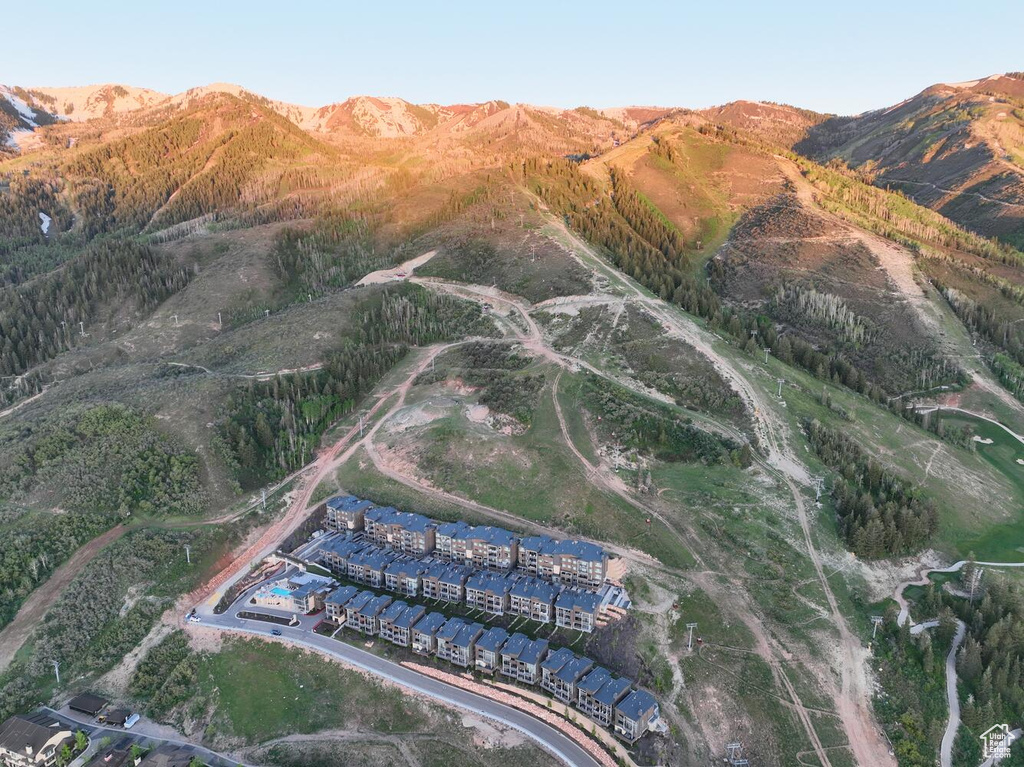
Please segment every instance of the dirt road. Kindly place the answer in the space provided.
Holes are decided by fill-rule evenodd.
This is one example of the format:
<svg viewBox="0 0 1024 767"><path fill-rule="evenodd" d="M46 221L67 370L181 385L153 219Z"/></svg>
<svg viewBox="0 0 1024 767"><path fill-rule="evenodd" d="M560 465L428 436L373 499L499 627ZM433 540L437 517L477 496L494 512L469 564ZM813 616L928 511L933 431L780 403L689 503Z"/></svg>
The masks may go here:
<svg viewBox="0 0 1024 767"><path fill-rule="evenodd" d="M55 599L99 552L117 540L129 530L128 526L118 525L80 547L71 557L53 572L47 580L33 591L22 605L15 617L0 633L0 673L10 665L18 651L36 628Z"/></svg>

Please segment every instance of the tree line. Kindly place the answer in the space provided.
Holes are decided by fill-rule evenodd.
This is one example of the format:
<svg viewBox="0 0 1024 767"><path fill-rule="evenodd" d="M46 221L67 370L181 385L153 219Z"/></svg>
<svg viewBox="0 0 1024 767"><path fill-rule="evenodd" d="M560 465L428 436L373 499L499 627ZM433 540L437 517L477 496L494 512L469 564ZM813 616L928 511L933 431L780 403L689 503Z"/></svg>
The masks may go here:
<svg viewBox="0 0 1024 767"><path fill-rule="evenodd" d="M854 441L837 430L813 420L805 424L805 430L810 444L816 455L838 474L831 493L837 512L840 533L851 551L863 558L880 558L910 553L923 547L937 530L938 516L934 502L904 480L865 453Z"/></svg>

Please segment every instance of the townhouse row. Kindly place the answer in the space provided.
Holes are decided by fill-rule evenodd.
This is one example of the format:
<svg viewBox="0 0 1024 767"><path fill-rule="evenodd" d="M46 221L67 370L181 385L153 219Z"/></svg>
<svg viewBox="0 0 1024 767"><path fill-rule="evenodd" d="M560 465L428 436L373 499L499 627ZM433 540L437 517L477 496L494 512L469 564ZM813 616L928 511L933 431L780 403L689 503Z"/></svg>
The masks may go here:
<svg viewBox="0 0 1024 767"><path fill-rule="evenodd" d="M596 627L603 603L602 595L592 591L558 585L531 575L475 569L471 566L440 561L425 562L397 552L381 548L364 540L338 537L324 543L319 550L319 562L339 576L378 589L384 589L406 597L439 600L451 603L460 603L496 616L511 614L546 624L551 623L563 628L590 633Z"/></svg>
<svg viewBox="0 0 1024 767"><path fill-rule="evenodd" d="M519 537L507 530L491 526L473 526L463 522L441 523L419 514L398 511L392 507L381 507L353 496L335 496L326 501L326 525L329 530L347 533L350 538L362 533L364 539L381 548L421 557L431 555L443 561L490 570L520 570L527 574L562 585L594 589L600 588L607 578L608 556L601 546L581 540L557 540L547 536Z"/></svg>
<svg viewBox="0 0 1024 767"><path fill-rule="evenodd" d="M661 729L658 703L649 692L635 688L630 680L614 675L588 658L577 655L567 648L550 651L547 640L530 638L519 632L511 634L501 627L486 627L479 623L426 610L422 605L411 604L346 585L331 593L326 600L326 613L329 620L340 627L350 628L368 636L376 636L425 656L433 655L460 667L471 668L486 674L500 673L504 677L524 684L541 687L557 699L578 709L603 727L609 727L623 740L633 743L649 730Z"/></svg>

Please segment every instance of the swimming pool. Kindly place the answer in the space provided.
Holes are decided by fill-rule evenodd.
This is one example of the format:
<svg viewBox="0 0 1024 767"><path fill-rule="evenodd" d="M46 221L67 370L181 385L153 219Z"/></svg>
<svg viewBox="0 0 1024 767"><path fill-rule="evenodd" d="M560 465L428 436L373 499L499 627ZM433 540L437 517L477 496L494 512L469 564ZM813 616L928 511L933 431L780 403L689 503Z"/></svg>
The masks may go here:
<svg viewBox="0 0 1024 767"><path fill-rule="evenodd" d="M280 587L275 587L271 589L271 593L276 596L282 597L286 597L290 595L290 591L284 588Z"/></svg>

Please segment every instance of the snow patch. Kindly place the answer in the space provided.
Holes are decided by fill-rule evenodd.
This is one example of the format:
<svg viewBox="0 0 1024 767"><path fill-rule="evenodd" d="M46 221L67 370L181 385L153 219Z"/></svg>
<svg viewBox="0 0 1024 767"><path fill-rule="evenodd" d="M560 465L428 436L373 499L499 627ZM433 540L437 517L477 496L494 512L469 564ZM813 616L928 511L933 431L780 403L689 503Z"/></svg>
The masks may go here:
<svg viewBox="0 0 1024 767"><path fill-rule="evenodd" d="M33 130L20 128L11 130L8 135L5 142L8 147L22 151L24 148L23 141L33 135Z"/></svg>
<svg viewBox="0 0 1024 767"><path fill-rule="evenodd" d="M35 112L26 102L16 95L8 88L4 87L0 92L4 97L18 112L23 121L27 123L31 128L35 128L39 127L35 120Z"/></svg>
<svg viewBox="0 0 1024 767"><path fill-rule="evenodd" d="M52 218L43 212L41 210L38 215L40 219L40 227L44 236L48 236L48 232L52 221Z"/></svg>

